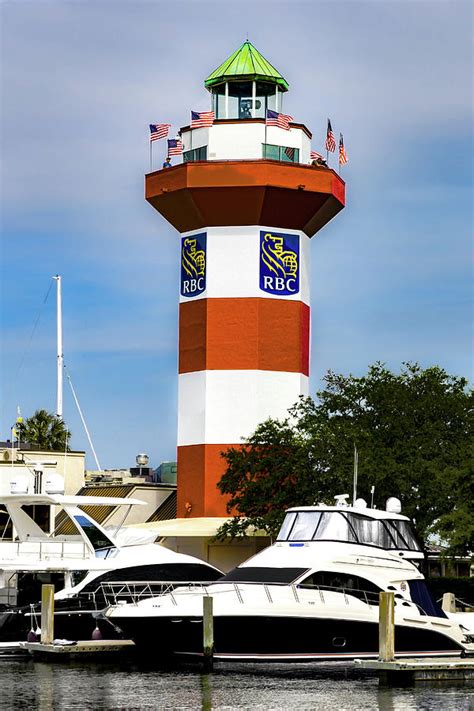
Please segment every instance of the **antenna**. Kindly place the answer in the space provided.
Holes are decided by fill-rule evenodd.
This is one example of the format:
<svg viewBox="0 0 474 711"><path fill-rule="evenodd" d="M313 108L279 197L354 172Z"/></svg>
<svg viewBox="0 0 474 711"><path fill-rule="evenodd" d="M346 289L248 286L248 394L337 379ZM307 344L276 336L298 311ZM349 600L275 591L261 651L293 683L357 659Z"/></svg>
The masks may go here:
<svg viewBox="0 0 474 711"><path fill-rule="evenodd" d="M355 443L354 445L354 462L353 485L353 505L354 505L357 498L357 490L358 468L358 453Z"/></svg>
<svg viewBox="0 0 474 711"><path fill-rule="evenodd" d="M62 304L61 281L61 275L57 275L52 277L56 281L57 293L57 396L56 415L62 419L63 415L63 373L64 363L62 337Z"/></svg>

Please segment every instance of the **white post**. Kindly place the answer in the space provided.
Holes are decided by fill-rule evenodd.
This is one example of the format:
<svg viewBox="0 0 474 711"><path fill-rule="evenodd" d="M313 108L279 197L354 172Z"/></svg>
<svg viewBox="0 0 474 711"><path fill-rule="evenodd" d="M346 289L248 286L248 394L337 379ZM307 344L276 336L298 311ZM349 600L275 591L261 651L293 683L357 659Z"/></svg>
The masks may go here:
<svg viewBox="0 0 474 711"><path fill-rule="evenodd" d="M442 609L444 612L455 613L456 611L456 607L455 594L447 592L443 594L442 603Z"/></svg>
<svg viewBox="0 0 474 711"><path fill-rule="evenodd" d="M252 118L256 118L256 81L252 81Z"/></svg>
<svg viewBox="0 0 474 711"><path fill-rule="evenodd" d="M225 118L228 119L229 117L229 86L227 81L225 84Z"/></svg>
<svg viewBox="0 0 474 711"><path fill-rule="evenodd" d="M279 112L279 94L278 85L276 85L275 94L275 108L276 112Z"/></svg>
<svg viewBox="0 0 474 711"><path fill-rule="evenodd" d="M63 371L64 363L62 337L62 304L61 281L61 276L57 275L52 278L56 281L57 287L57 398L56 415L62 419L63 415Z"/></svg>

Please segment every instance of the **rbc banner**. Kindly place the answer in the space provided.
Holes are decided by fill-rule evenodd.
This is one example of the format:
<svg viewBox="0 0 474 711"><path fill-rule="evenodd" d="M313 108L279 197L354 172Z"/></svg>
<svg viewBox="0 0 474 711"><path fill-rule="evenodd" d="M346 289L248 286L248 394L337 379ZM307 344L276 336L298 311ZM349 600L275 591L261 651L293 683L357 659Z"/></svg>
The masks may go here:
<svg viewBox="0 0 474 711"><path fill-rule="evenodd" d="M268 293L276 295L292 295L299 292L300 256L299 251L299 235L262 231L260 231L260 289Z"/></svg>
<svg viewBox="0 0 474 711"><path fill-rule="evenodd" d="M206 233L199 234L182 238L181 261L181 295L187 297L194 297L204 292L206 288Z"/></svg>

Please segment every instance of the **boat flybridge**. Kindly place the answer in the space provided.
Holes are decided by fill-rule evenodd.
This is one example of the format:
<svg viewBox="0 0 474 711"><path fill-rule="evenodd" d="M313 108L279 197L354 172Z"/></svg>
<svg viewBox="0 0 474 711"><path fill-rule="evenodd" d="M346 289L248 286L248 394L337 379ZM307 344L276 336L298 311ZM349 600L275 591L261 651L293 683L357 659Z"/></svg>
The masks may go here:
<svg viewBox="0 0 474 711"><path fill-rule="evenodd" d="M352 506L345 504L346 495L337 497L336 506L323 505L296 507L288 510L275 543L240 565L216 582L202 588L199 592L183 589L151 599L109 607L104 614L143 650L152 651L158 638L163 654L202 654L203 597L210 595L213 599L215 657L222 660L277 661L339 660L357 657L376 657L378 653L378 615L379 591L393 591L395 599L395 643L397 655L438 656L455 654L474 647L467 629L450 620L431 598L416 563L423 558L423 551L412 531L409 519L400 513L401 507L398 499L388 499L386 511L369 508L361 498Z"/></svg>
<svg viewBox="0 0 474 711"><path fill-rule="evenodd" d="M146 503L137 499L100 496L67 496L58 493L32 494L23 493L3 496L0 501L7 520L3 522L3 532L10 531L10 540L0 539L0 642L24 639L28 631L37 627L38 608L33 606L41 598L41 583L55 584L55 636L70 639L89 639L96 626L94 614L106 604L103 592L105 582L112 590L116 581L132 585L135 593L154 584L156 589L169 589L181 584L215 581L223 573L202 560L172 551L154 542L157 534L136 529L117 526L110 530L97 522L80 507L126 507L122 523L131 507ZM33 517L40 507L54 507L73 524L76 534L72 536L47 534Z"/></svg>

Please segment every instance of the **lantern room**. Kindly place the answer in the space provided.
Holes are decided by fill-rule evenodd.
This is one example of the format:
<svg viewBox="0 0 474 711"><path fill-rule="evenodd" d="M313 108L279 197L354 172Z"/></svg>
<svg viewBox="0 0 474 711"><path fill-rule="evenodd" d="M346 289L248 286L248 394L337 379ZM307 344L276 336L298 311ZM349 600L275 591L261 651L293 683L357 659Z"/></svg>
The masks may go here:
<svg viewBox="0 0 474 711"><path fill-rule="evenodd" d="M247 40L205 80L205 86L210 92L212 96L212 106L216 120L223 120L227 119L238 120L265 118L267 109L282 113L283 109L283 95L288 89L288 84L278 71L265 59L251 43Z"/></svg>

